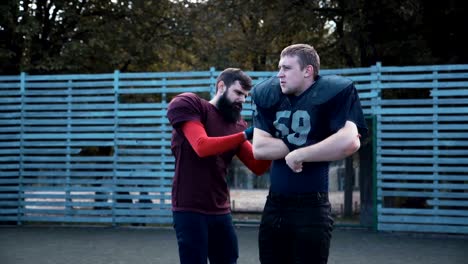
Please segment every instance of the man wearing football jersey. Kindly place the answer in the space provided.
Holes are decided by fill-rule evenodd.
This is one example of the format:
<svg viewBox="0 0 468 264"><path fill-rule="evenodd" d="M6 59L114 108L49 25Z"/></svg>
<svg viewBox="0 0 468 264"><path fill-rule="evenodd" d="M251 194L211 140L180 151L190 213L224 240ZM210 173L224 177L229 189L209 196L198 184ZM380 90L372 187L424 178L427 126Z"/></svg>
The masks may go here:
<svg viewBox="0 0 468 264"><path fill-rule="evenodd" d="M259 250L261 264L280 263L327 263L333 222L328 195L328 182L329 162L342 159L349 156L360 148L360 136L366 134L367 130L358 95L353 83L344 77L319 75L320 63L319 56L312 46L304 44L296 44L287 47L281 52L277 76L270 78L255 86L252 91L252 97L254 104L254 125L253 150L255 159L273 160L270 176L271 183L259 230Z"/></svg>
<svg viewBox="0 0 468 264"><path fill-rule="evenodd" d="M238 243L232 220L230 209L230 198L226 178L227 170L235 154L255 175L260 175L267 171L272 161L259 161L254 159L251 143L247 140L252 138L253 128L247 128L247 124L241 117L242 106L252 86L250 77L239 69L228 68L219 75L216 82L216 95L209 101L205 100L192 93L184 93L177 96L170 102L168 109L168 119L173 127L171 145L172 152L175 157L175 174L173 179L172 198L173 221L178 243L180 263L201 264L206 264L208 259L212 263L236 263L238 256Z"/></svg>

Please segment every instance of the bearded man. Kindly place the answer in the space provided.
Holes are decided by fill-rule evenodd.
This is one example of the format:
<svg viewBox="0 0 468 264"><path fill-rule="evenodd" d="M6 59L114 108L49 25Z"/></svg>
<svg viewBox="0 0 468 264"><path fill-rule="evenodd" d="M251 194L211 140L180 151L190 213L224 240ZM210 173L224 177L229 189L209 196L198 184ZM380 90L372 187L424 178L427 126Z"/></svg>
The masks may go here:
<svg viewBox="0 0 468 264"><path fill-rule="evenodd" d="M270 165L271 161L256 161L253 156L252 145L248 140L252 138L253 128L248 128L247 123L241 117L242 106L252 86L251 78L239 69L229 68L221 72L216 81L216 94L209 102L192 93L183 93L175 97L170 103L168 109L168 119L173 127L171 143L171 149L175 159L175 172L172 189L172 206L174 226L178 243L180 263L201 263L206 264L208 259L212 263L236 263L238 256L238 241L232 221L232 217L230 209L230 197L226 179L227 170L235 154L255 175L261 175L267 171Z"/></svg>

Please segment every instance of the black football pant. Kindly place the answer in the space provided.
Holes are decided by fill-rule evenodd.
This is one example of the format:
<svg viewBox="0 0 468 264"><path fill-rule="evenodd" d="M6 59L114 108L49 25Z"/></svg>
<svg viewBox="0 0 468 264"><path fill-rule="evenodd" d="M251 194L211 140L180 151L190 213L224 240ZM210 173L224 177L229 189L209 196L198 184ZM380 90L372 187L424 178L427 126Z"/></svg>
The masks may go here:
<svg viewBox="0 0 468 264"><path fill-rule="evenodd" d="M259 231L259 245L260 263L265 264L326 264L328 259L333 222L331 215L331 209L327 193L311 193L288 196L281 195L270 192L267 199L263 213Z"/></svg>

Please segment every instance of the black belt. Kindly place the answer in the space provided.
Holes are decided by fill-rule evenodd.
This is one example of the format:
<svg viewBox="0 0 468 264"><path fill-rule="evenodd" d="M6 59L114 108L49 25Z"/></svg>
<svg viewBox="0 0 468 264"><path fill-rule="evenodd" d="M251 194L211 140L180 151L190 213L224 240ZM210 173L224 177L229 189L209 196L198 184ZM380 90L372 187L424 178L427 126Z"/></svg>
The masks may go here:
<svg viewBox="0 0 468 264"><path fill-rule="evenodd" d="M275 202L293 204L301 203L305 202L324 201L328 201L328 193L326 192L312 192L293 194L283 194L272 192L270 191L268 195L269 199Z"/></svg>

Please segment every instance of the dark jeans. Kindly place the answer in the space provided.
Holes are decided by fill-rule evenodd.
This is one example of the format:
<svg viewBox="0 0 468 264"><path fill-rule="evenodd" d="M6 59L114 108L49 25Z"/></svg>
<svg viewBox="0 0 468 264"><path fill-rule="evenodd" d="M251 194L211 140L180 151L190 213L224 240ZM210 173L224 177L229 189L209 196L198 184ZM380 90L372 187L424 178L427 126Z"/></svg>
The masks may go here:
<svg viewBox="0 0 468 264"><path fill-rule="evenodd" d="M327 193L312 193L289 196L278 195L270 192L267 198L266 204L263 213L259 231L259 246L260 262L263 264L297 264L301 263L314 264L323 264L327 263L328 259L333 222L331 215L331 209Z"/></svg>
<svg viewBox="0 0 468 264"><path fill-rule="evenodd" d="M232 218L231 214L216 215L209 215L191 212L173 212L174 226L176 233L179 250L180 264L206 264L209 258L210 264L231 264L236 263L239 254L238 249L238 242L234 227L232 222Z"/></svg>

